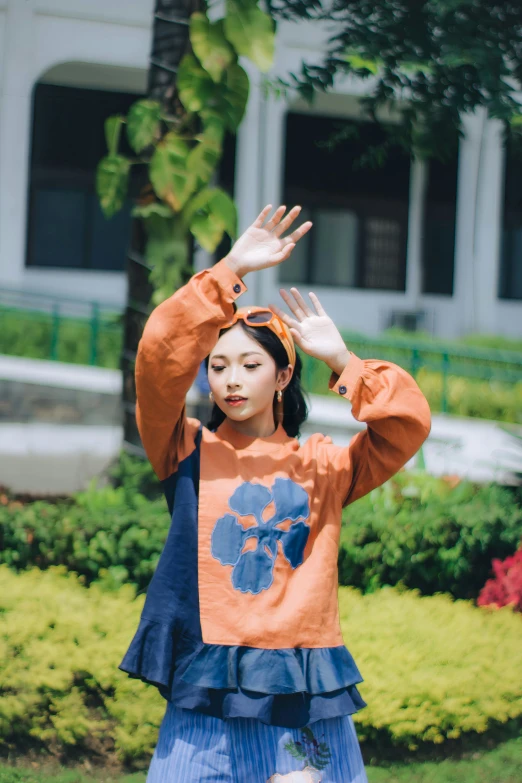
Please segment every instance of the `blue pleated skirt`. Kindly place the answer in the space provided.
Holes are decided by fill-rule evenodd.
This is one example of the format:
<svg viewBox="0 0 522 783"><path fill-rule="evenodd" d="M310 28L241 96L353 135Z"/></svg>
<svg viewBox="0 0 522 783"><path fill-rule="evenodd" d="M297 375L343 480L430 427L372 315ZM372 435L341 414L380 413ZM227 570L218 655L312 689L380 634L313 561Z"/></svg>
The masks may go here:
<svg viewBox="0 0 522 783"><path fill-rule="evenodd" d="M223 720L200 713L175 707L171 702L167 702L166 711L160 727L158 740L148 772L146 783L269 783L368 783L352 718L348 715L316 721L304 729L290 729L267 725L256 720L242 718Z"/></svg>

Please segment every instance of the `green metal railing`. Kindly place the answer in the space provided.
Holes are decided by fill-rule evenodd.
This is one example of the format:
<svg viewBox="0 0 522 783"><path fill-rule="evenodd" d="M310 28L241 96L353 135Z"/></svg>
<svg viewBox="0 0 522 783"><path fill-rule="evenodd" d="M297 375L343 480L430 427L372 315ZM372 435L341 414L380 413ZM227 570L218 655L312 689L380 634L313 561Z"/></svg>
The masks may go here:
<svg viewBox="0 0 522 783"><path fill-rule="evenodd" d="M0 293L0 353L115 368L119 367L123 331L120 306L68 297L57 298L41 294L3 289ZM449 412L449 381L453 377L499 383L503 388L522 389L522 352L452 345L426 338L392 335L370 338L359 334L343 333L347 346L362 358L379 358L394 362L418 377L421 370L435 373L440 394L440 411ZM303 380L306 391L324 394L330 373L325 364L312 359L301 352L303 360ZM522 411L514 410L512 420L519 421L522 417ZM511 406L518 406L518 395Z"/></svg>
<svg viewBox="0 0 522 783"><path fill-rule="evenodd" d="M403 367L416 377L421 369L437 373L441 379L441 412L448 412L448 382L451 377L456 377L495 382L510 385L522 383L522 354L514 351L451 346L435 340L395 337L388 336L377 338L370 338L356 334L344 333L343 336L349 349L362 358L378 358L393 362ZM323 391L329 377L329 371L324 364L304 355L303 360L303 377L305 386L310 392Z"/></svg>
<svg viewBox="0 0 522 783"><path fill-rule="evenodd" d="M118 368L122 335L121 306L65 296L58 298L49 295L6 288L0 290L0 353L25 357Z"/></svg>

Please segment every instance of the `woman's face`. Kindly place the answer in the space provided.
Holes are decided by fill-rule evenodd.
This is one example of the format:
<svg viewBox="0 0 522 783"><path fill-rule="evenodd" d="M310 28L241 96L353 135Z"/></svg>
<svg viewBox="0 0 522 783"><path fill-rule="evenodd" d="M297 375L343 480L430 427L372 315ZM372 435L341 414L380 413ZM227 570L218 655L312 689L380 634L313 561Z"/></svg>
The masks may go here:
<svg viewBox="0 0 522 783"><path fill-rule="evenodd" d="M284 389L291 377L291 369L277 370L276 363L269 353L242 328L241 324L237 323L220 337L209 357L208 376L210 387L217 405L233 421L243 421L259 414L267 412L271 415L274 397L278 389Z"/></svg>

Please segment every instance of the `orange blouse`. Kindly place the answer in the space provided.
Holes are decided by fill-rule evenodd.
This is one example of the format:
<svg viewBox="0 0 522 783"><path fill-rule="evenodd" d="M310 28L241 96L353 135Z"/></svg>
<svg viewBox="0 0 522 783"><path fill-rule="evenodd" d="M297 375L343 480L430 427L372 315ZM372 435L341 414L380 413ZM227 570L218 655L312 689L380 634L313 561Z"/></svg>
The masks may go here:
<svg viewBox="0 0 522 783"><path fill-rule="evenodd" d="M363 360L353 354L341 375L332 374L329 390L351 401L354 418L368 425L345 448L334 445L330 437L316 433L302 445L279 425L271 437L255 438L239 434L226 419L215 432L202 428L197 523L197 578L202 641L210 645L235 645L274 650L300 647L318 648L342 646L337 600L337 562L342 508L371 491L396 473L418 450L430 432L429 404L410 375L393 363L377 360ZM200 422L186 416L185 397L198 372L198 368L218 340L219 331L233 315L233 303L247 288L223 261L201 272L153 311L143 333L136 362L137 420L143 445L159 479L168 480L193 451Z"/></svg>

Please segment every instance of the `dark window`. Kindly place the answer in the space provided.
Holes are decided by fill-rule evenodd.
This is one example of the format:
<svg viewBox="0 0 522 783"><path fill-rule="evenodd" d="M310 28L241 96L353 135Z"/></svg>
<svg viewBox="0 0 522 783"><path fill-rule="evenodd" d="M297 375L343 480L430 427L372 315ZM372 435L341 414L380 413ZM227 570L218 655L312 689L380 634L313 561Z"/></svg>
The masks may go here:
<svg viewBox="0 0 522 783"><path fill-rule="evenodd" d="M289 261L279 267L280 281L321 285L390 290L405 290L410 165L409 156L393 147L384 163L377 166L361 165L363 155L383 142L383 134L373 123L356 123L357 132L349 139L330 147L326 144L344 120L337 118L305 114L289 113L287 117L284 198L286 204L303 204L303 219L313 219L314 229L300 242Z"/></svg>
<svg viewBox="0 0 522 783"><path fill-rule="evenodd" d="M522 178L522 142L508 137L506 148L505 183L502 239L499 294L501 298L522 300L522 190L521 186Z"/></svg>
<svg viewBox="0 0 522 783"><path fill-rule="evenodd" d="M423 293L453 295L455 240L456 216L456 202L458 167L458 143L456 139L454 153L447 161L431 160L426 163L428 180L425 199L422 253L423 281Z"/></svg>
<svg viewBox="0 0 522 783"><path fill-rule="evenodd" d="M106 270L124 270L131 220L131 203L129 199L123 210L107 220L101 211L95 191L95 173L98 162L106 153L104 133L104 120L112 114L126 113L131 104L140 97L134 94L38 84L34 90L32 147L31 156L27 256L27 265L49 267ZM122 151L131 155L122 133Z"/></svg>

